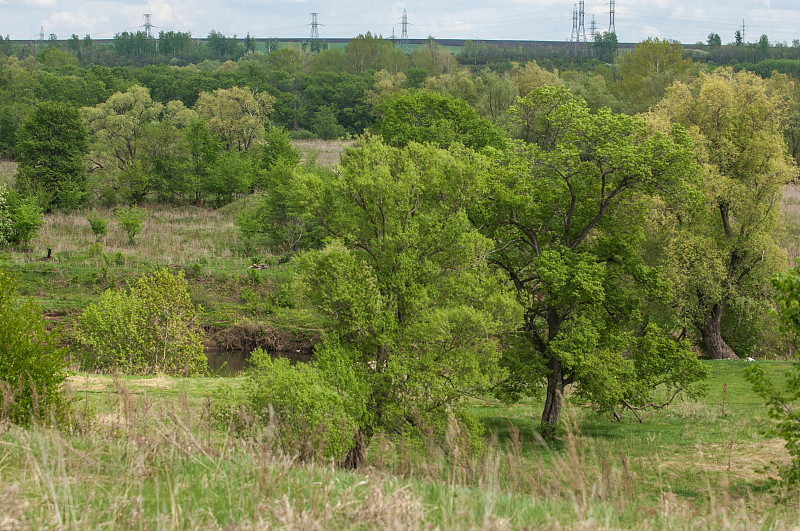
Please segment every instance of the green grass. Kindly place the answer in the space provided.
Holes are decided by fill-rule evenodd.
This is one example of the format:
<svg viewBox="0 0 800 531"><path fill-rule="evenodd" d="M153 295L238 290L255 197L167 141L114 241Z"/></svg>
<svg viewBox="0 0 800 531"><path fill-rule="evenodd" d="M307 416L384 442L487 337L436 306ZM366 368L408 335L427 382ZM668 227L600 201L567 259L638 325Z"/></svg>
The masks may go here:
<svg viewBox="0 0 800 531"><path fill-rule="evenodd" d="M797 500L779 503L769 489L769 475L762 466L787 458L780 441L766 439L758 432L768 425L763 406L753 397L743 376L748 362L708 362L711 374L708 397L700 402L681 402L660 413L645 413L641 424L631 416L617 422L566 402L563 429L555 445L536 440L533 430L542 404L534 400L508 407L487 399L472 408L488 428L483 452L464 458L462 440L453 436L445 448L429 448L421 455L385 438L372 440L366 466L358 471L340 470L328 463L301 463L275 445L270 426L254 425L242 436L233 436L214 422L213 392L222 384L239 387L243 379L108 376L81 374L72 377L68 386L75 401L72 421L59 429L19 428L0 422L0 522L11 528L67 527L87 530L101 527L168 528L280 527L332 529L508 528L791 528L798 520ZM758 361L769 372L780 376L790 364ZM727 383L726 409L722 412L722 386Z"/></svg>

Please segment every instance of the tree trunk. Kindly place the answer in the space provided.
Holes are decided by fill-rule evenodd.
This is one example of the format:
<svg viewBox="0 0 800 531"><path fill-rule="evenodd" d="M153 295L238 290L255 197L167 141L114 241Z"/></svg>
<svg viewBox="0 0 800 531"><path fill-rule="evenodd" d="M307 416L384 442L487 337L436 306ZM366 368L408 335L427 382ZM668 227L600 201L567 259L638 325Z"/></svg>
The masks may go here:
<svg viewBox="0 0 800 531"><path fill-rule="evenodd" d="M542 436L546 438L553 438L560 416L563 399L564 381L560 363L555 357L548 362L548 367L551 371L547 378L547 382L546 401L542 416L541 427Z"/></svg>
<svg viewBox="0 0 800 531"><path fill-rule="evenodd" d="M740 359L725 341L721 334L721 321L725 308L725 304L714 305L710 314L700 331L705 350L711 359Z"/></svg>

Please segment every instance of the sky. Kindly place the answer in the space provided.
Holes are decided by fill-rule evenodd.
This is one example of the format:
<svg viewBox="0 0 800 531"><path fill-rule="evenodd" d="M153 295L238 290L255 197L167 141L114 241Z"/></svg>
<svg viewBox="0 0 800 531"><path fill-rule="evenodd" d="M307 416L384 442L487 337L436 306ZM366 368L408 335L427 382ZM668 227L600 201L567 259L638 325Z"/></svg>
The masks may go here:
<svg viewBox="0 0 800 531"><path fill-rule="evenodd" d="M310 34L311 12L317 12L320 38L349 38L368 31L385 37L400 36L403 10L407 10L408 36L412 39L429 37L483 40L497 39L570 41L576 0L498 0L477 2L473 0L408 1L401 3L358 0L232 0L56 0L0 0L0 34L16 39L36 39L42 27L47 38L51 33L64 40L74 34L96 38L111 38L118 32L143 30L144 13L150 13L154 33L170 30L188 32L197 37L204 37L212 30L228 35L289 38L306 37ZM765 33L773 43L800 40L800 4L797 0L757 1L731 0L615 0L615 27L619 42L638 42L648 37L669 38L688 44L706 40L710 33L720 34L723 43L733 42L735 31L744 29L746 42L756 42ZM584 29L590 35L593 16L598 31L609 30L609 0L586 0L584 4Z"/></svg>

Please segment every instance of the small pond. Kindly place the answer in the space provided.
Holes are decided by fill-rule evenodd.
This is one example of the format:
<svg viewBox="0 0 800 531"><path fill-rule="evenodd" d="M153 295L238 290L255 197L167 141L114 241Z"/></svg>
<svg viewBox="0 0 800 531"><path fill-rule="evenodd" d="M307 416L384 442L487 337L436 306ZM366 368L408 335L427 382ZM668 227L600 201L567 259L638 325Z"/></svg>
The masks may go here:
<svg viewBox="0 0 800 531"><path fill-rule="evenodd" d="M213 375L227 377L235 376L245 369L250 367L250 350L233 350L229 351L219 350L206 350L209 370ZM273 359L279 357L288 358L291 363L304 362L308 362L312 359L310 353L294 351L277 351L271 353Z"/></svg>

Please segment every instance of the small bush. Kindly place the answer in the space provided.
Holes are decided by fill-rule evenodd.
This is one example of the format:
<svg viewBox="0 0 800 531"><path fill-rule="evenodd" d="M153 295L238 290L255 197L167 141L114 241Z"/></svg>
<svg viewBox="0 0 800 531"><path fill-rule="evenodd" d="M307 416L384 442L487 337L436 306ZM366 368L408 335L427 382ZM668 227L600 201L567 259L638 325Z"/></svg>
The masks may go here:
<svg viewBox="0 0 800 531"><path fill-rule="evenodd" d="M303 459L319 457L341 461L352 445L355 426L346 413L344 401L335 388L329 385L318 370L310 364L292 366L287 358L277 358L273 360L268 352L258 349L251 354L252 369L248 369L245 387L249 404L265 421L269 421L270 409L277 415L280 432L279 441L284 452L298 455Z"/></svg>
<svg viewBox="0 0 800 531"><path fill-rule="evenodd" d="M0 418L26 425L36 418L45 423L51 419L60 420L66 412L68 404L64 396L63 384L68 375L65 358L66 350L60 347L60 334L56 331L48 331L38 306L31 300L22 300L17 293L17 279L0 268Z"/></svg>
<svg viewBox="0 0 800 531"><path fill-rule="evenodd" d="M145 214L144 210L135 206L130 207L123 207L117 208L115 215L115 219L120 226L126 233L128 237L128 244L132 246L135 242L135 237L141 230L143 226Z"/></svg>
<svg viewBox="0 0 800 531"><path fill-rule="evenodd" d="M108 220L100 216L97 213L93 212L87 215L87 220L95 237L95 241L99 242L107 236Z"/></svg>
<svg viewBox="0 0 800 531"><path fill-rule="evenodd" d="M27 247L30 241L35 239L43 223L41 210L35 197L23 197L13 190L9 190L5 185L0 184L0 245L18 244L23 247Z"/></svg>
<svg viewBox="0 0 800 531"><path fill-rule="evenodd" d="M175 277L163 268L151 276L141 278L132 289L109 289L101 297L100 301L89 305L80 318L75 339L89 352L85 363L92 368L105 369L116 367L127 373L150 373L161 372L174 375L191 375L204 374L207 369L207 360L203 351L202 334L198 321L202 310L191 303L182 270Z"/></svg>

